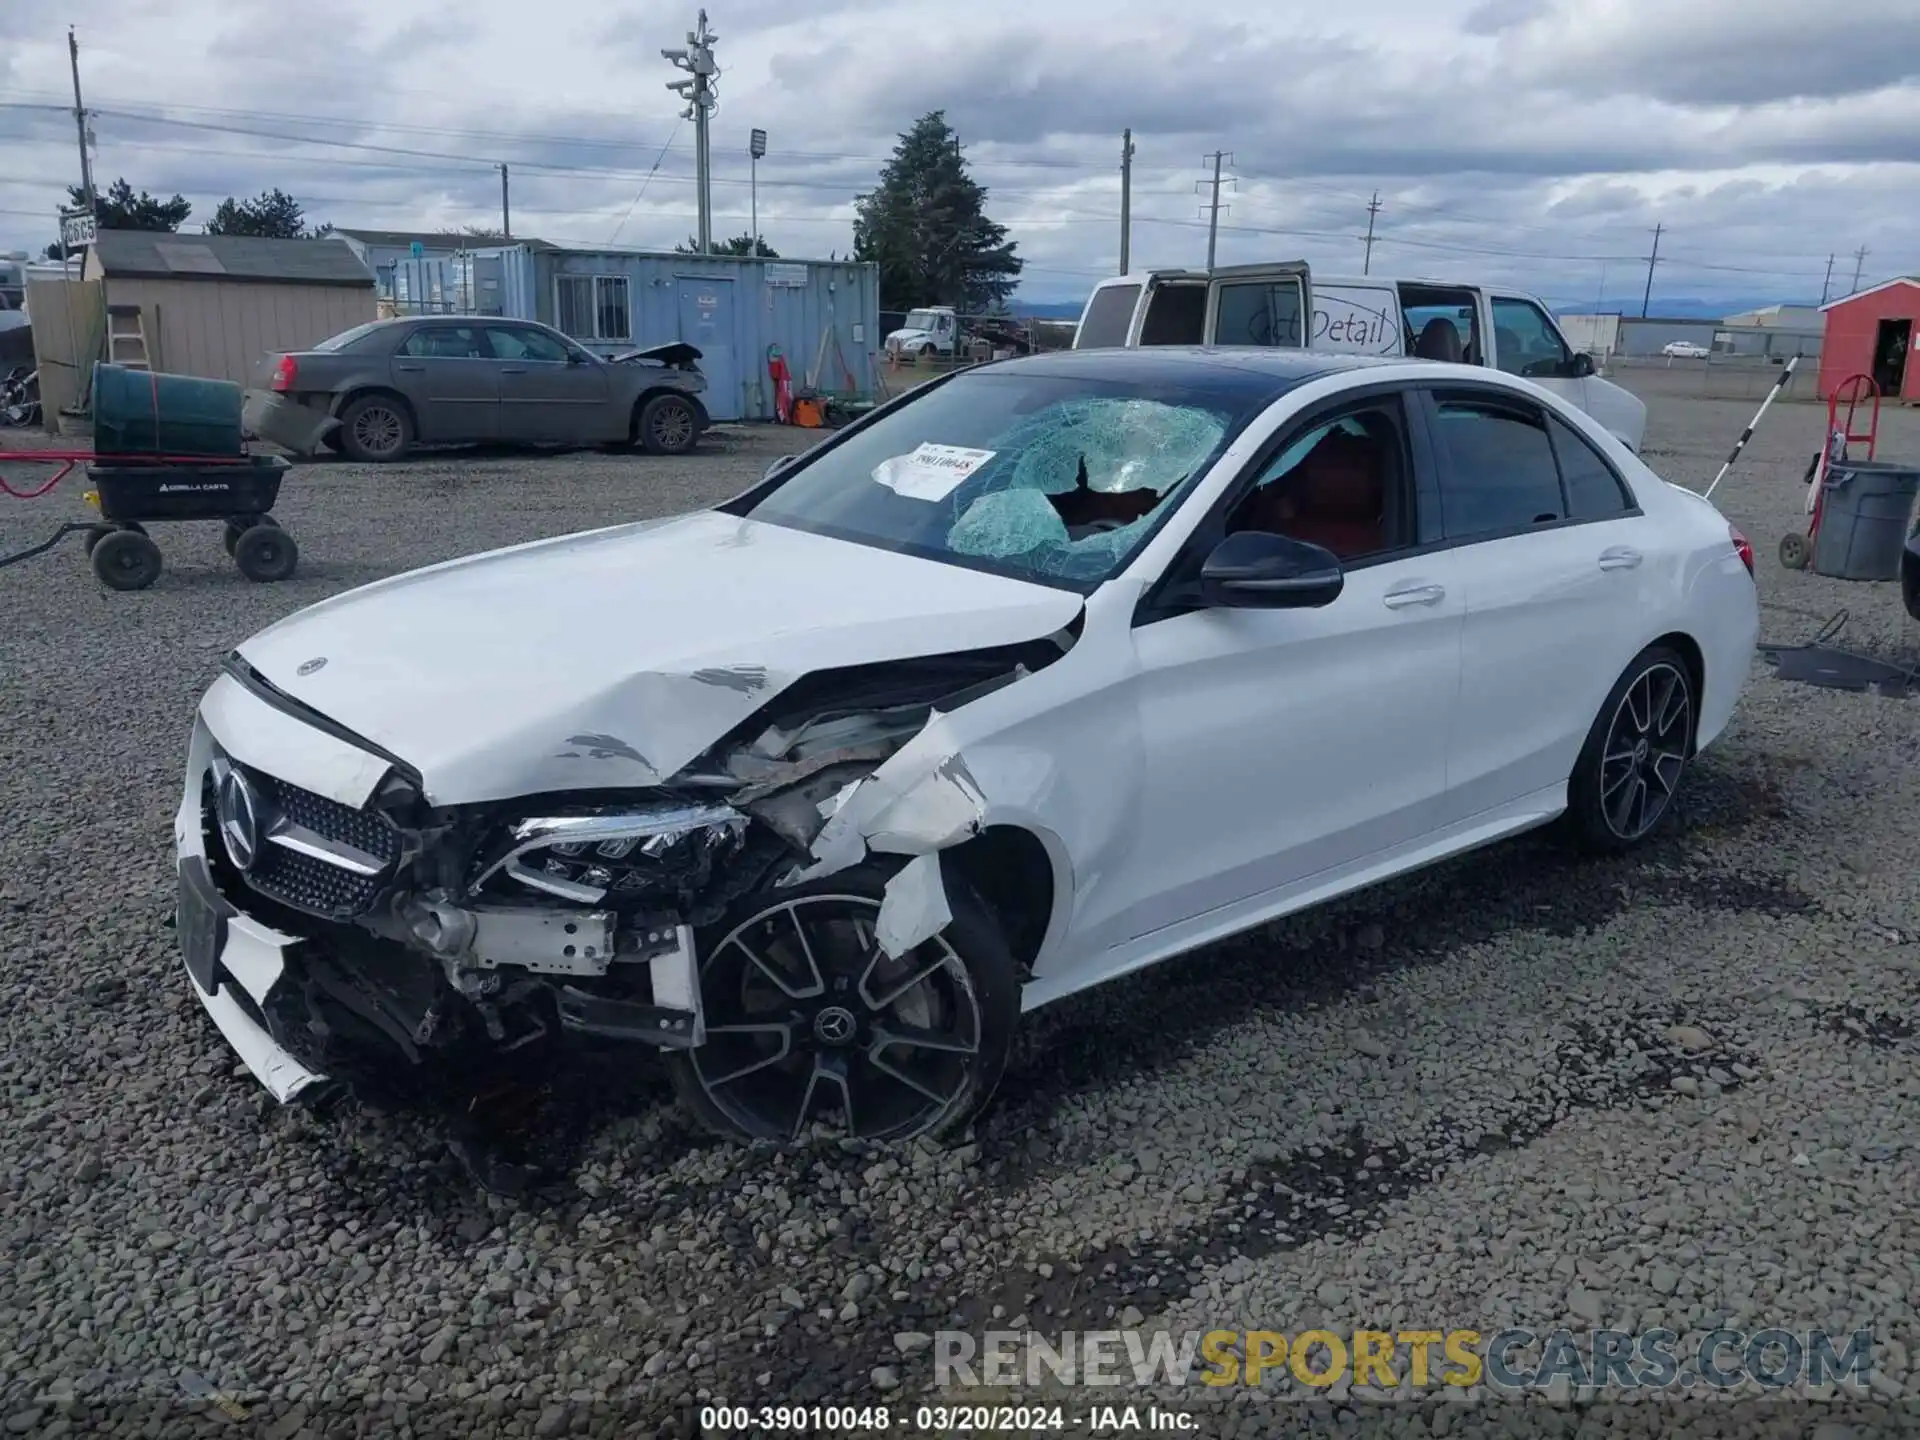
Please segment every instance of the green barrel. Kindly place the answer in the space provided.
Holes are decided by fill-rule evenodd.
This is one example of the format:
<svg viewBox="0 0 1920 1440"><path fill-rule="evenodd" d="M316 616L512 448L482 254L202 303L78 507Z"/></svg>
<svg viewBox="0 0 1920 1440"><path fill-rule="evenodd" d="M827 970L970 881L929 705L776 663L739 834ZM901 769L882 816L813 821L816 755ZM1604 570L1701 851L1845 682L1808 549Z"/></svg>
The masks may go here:
<svg viewBox="0 0 1920 1440"><path fill-rule="evenodd" d="M97 362L93 368L93 448L100 456L161 455L172 457L225 457L243 454L242 431L243 388L234 382L147 371Z"/></svg>

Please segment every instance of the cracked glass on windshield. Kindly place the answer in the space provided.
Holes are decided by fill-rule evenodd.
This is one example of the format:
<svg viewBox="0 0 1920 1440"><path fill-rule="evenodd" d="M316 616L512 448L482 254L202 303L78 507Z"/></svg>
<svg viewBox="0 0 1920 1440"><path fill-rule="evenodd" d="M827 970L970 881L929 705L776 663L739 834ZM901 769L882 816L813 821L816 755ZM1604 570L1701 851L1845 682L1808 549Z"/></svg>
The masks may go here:
<svg viewBox="0 0 1920 1440"><path fill-rule="evenodd" d="M1116 573L1254 409L1242 396L1192 392L1175 387L1008 372L964 374L850 435L803 467L746 513L753 518L931 558L1074 588L1089 588Z"/></svg>

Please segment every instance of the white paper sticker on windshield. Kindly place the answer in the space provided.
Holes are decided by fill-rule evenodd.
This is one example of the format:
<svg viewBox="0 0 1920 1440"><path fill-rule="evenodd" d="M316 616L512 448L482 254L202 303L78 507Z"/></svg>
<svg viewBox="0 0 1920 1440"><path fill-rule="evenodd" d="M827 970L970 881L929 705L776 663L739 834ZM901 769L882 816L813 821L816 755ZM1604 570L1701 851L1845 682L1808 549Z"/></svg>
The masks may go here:
<svg viewBox="0 0 1920 1440"><path fill-rule="evenodd" d="M928 501L943 500L995 455L995 451L928 443L923 443L912 452L886 460L872 470L873 479L903 496Z"/></svg>

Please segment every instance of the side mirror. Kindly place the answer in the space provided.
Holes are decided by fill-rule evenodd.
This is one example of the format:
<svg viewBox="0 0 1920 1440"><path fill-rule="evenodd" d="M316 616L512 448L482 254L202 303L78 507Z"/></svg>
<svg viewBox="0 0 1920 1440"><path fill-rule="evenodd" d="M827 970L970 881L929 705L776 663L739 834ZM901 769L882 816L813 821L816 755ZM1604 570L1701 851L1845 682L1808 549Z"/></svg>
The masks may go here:
<svg viewBox="0 0 1920 1440"><path fill-rule="evenodd" d="M1596 374L1595 367L1591 354L1583 351L1574 355L1570 365L1570 374L1572 378L1586 378Z"/></svg>
<svg viewBox="0 0 1920 1440"><path fill-rule="evenodd" d="M1216 608L1316 608L1332 602L1343 591L1344 575L1338 558L1326 548L1272 533L1249 531L1228 536L1213 550L1202 566L1200 585L1203 603Z"/></svg>

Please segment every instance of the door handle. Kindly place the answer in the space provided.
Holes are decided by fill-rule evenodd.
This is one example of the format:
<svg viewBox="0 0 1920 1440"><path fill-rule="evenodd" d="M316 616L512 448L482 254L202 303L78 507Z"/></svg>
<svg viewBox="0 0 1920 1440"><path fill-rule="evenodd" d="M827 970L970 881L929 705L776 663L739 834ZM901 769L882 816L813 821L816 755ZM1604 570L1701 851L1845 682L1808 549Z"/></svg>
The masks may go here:
<svg viewBox="0 0 1920 1440"><path fill-rule="evenodd" d="M527 373L526 367L503 367L499 373L506 375L522 375Z"/></svg>
<svg viewBox="0 0 1920 1440"><path fill-rule="evenodd" d="M1641 562L1643 557L1639 551L1627 546L1615 546L1602 551L1598 562L1601 569L1607 571L1636 568Z"/></svg>
<svg viewBox="0 0 1920 1440"><path fill-rule="evenodd" d="M410 373L422 373L425 369L424 365L418 364L396 364L395 369L401 372Z"/></svg>
<svg viewBox="0 0 1920 1440"><path fill-rule="evenodd" d="M1420 584L1406 587L1389 592L1384 596L1384 604L1392 610L1417 606L1429 606L1437 603L1445 597L1444 587L1436 584Z"/></svg>

